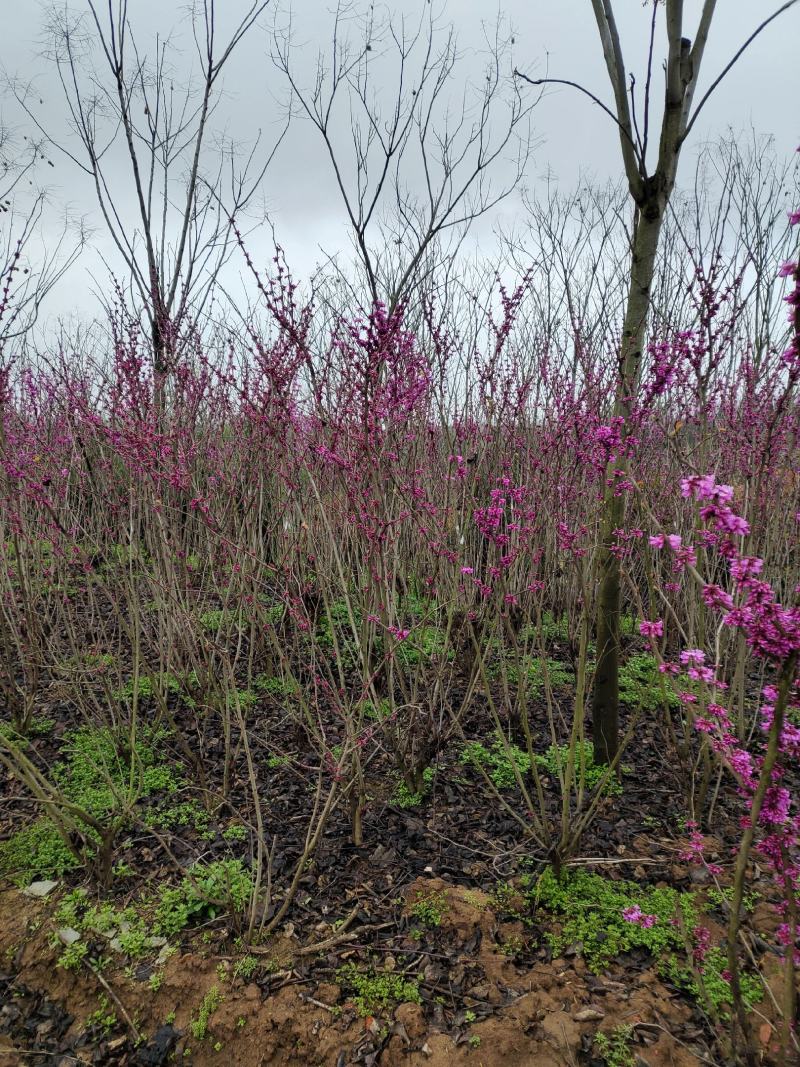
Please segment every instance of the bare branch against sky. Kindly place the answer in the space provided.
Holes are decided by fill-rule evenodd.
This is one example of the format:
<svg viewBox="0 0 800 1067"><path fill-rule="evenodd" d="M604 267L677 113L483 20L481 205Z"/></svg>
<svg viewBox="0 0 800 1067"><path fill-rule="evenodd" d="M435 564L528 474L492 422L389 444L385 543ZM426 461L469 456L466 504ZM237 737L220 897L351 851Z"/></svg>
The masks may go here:
<svg viewBox="0 0 800 1067"><path fill-rule="evenodd" d="M459 112L464 92L482 78L487 43L501 18L513 37L513 63L532 78L575 79L607 106L612 105L590 0L509 0L497 9L479 0L441 0L434 14L440 26L453 25L462 82L451 86L453 113ZM275 0L240 44L221 78L209 146L236 145L244 159L255 144L275 144L283 130L290 101L285 77L270 59L276 33L292 26L292 68L300 83L313 85L318 55L329 52L336 15L333 0ZM323 142L307 116L297 114L261 186L259 202L251 201L253 225L268 216L298 278L308 277L327 256L352 253L348 220ZM701 110L687 152L691 158L711 138L752 126L758 133L774 135L777 153L788 156L800 141L796 103L800 90L800 71L796 62L796 42L800 33L799 4L757 38ZM617 135L609 118L586 96L565 85L552 84L532 114L532 150L521 186L476 225L483 248L498 220L507 224L521 205L521 195L535 198L545 179L573 188L582 175L604 180L622 178ZM36 124L18 108L8 85L26 93L34 119L64 145L76 144L71 113L46 41L55 11L63 23L67 9L83 17L86 31L92 14L86 0L56 4L17 4L13 19L5 19L0 65L5 80L0 109L0 128L37 138ZM52 245L59 239L66 205L94 234L92 243L72 269L69 295L50 294L50 313L82 305L93 306L92 278L105 278L104 260L113 263L117 250L103 231L91 181L77 163L62 153L45 175L52 218L44 211L40 226L52 226ZM201 71L183 0L138 0L128 7L138 50L152 60L157 41L171 43L169 76L182 87ZM697 97L699 101L749 34L780 3L752 5L751 0L719 0L717 22L709 41ZM631 71L639 87L645 85L650 8L632 0L626 0L617 13L625 53L642 66ZM227 41L253 5L247 0L226 0L218 14L218 40ZM398 0L390 7L393 18L411 27L430 6L421 0ZM256 259L265 258L272 241L271 227L260 225L247 238ZM520 157L511 151L496 163L495 180L503 188ZM122 224L136 215L134 194L117 204ZM109 182L119 177L124 161L110 152L106 162ZM699 14L700 0L686 0L687 20ZM382 70L377 64L373 77L380 93ZM386 84L391 85L396 72L386 67ZM420 162L419 187L424 189L424 166ZM663 72L655 69L652 80L654 89ZM413 188L414 171L403 178ZM356 14L356 3L343 9Z"/></svg>

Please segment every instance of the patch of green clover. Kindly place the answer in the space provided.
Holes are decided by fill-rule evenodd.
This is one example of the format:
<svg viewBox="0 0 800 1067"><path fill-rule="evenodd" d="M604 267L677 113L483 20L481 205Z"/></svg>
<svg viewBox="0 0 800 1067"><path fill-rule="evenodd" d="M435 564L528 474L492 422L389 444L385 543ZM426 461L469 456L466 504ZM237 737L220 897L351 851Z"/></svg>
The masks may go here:
<svg viewBox="0 0 800 1067"><path fill-rule="evenodd" d="M15 884L25 885L37 878L59 878L79 866L79 861L68 846L59 830L49 818L42 818L13 834L7 841L0 843L0 876L9 877Z"/></svg>
<svg viewBox="0 0 800 1067"><path fill-rule="evenodd" d="M202 840L213 840L216 836L214 831L210 828L211 820L210 814L195 801L189 800L166 806L154 807L147 812L144 821L147 826L156 829L168 830L183 829L191 827Z"/></svg>
<svg viewBox="0 0 800 1067"><path fill-rule="evenodd" d="M585 786L590 789L597 787L608 772L607 766L594 764L593 744L589 741L577 742L575 749L573 781L582 780ZM535 762L554 776L558 776L559 771L563 772L568 762L570 754L570 745L555 746L551 745L543 755L535 755ZM622 785L615 776L611 775L603 788L605 795L618 795L622 793Z"/></svg>
<svg viewBox="0 0 800 1067"><path fill-rule="evenodd" d="M251 873L240 860L228 859L207 864L197 863L192 866L187 875L177 887L162 889L154 917L154 930L166 936L175 935L188 926L219 916L227 911L235 914L243 912L249 901L253 890L253 881Z"/></svg>
<svg viewBox="0 0 800 1067"><path fill-rule="evenodd" d="M151 700L159 692L166 696L176 697L188 708L196 708L196 702L191 694L192 689L197 688L199 681L196 671L191 671L182 679L168 672L160 672L155 677L155 685L152 677L145 673L136 678L131 678L114 692L114 698L123 704L132 705L135 696L139 702Z"/></svg>
<svg viewBox="0 0 800 1067"><path fill-rule="evenodd" d="M238 705L239 709L244 712L250 711L257 705L259 697L257 693L252 689L236 689L234 693L227 694L226 699L227 708L234 708Z"/></svg>
<svg viewBox="0 0 800 1067"><path fill-rule="evenodd" d="M569 640L569 621L566 615L556 616L550 611L544 611L541 618L541 630L543 639L548 642L558 641L565 642ZM523 628L520 635L522 640L527 643L537 641L538 630L534 623Z"/></svg>
<svg viewBox="0 0 800 1067"><path fill-rule="evenodd" d="M27 740L31 738L48 736L52 731L56 720L40 716L34 716L27 723L24 734L20 733L13 723L6 721L0 721L0 737L5 738L14 743L19 748L23 749L27 747Z"/></svg>
<svg viewBox="0 0 800 1067"><path fill-rule="evenodd" d="M139 563L146 568L151 565L152 559L145 549L137 545L133 544L113 543L111 547L110 557L104 566L112 567L114 564L127 566L133 563Z"/></svg>
<svg viewBox="0 0 800 1067"><path fill-rule="evenodd" d="M702 914L695 894L659 886L643 886L627 881L614 881L584 870L566 870L559 879L550 867L536 880L523 875L528 901L558 916L560 929L547 932L546 937L556 953L579 942L588 968L595 973L605 968L613 957L638 947L646 949L657 960L658 972L702 1002L710 1003L721 1017L725 1017L724 1006L730 1003L730 985L725 975L727 960L720 947L710 948L699 967L700 981L686 961L686 947L682 930L693 930L700 922ZM741 976L742 998L748 1009L761 999L764 990L758 976L744 972ZM625 920L623 911L634 907L656 918L652 926L645 926Z"/></svg>
<svg viewBox="0 0 800 1067"><path fill-rule="evenodd" d="M376 706L374 703L369 701L364 704L364 714L367 719L378 722L383 721L389 717L391 713L391 704L388 699L384 699Z"/></svg>
<svg viewBox="0 0 800 1067"><path fill-rule="evenodd" d="M269 676L265 674L258 674L253 681L253 688L258 691L278 697L287 697L296 693L298 689L298 685L294 679L274 676Z"/></svg>
<svg viewBox="0 0 800 1067"><path fill-rule="evenodd" d="M427 619L434 618L438 612L437 604L431 599L414 592L410 592L400 598L398 609L400 615L404 617L408 616L413 620Z"/></svg>
<svg viewBox="0 0 800 1067"><path fill-rule="evenodd" d="M317 625L317 637L318 643L331 650L334 646L333 630L342 630L349 634L350 628L350 610L346 599L340 598L323 607ZM352 605L352 614L356 627L360 626L362 614L358 606Z"/></svg>
<svg viewBox="0 0 800 1067"><path fill-rule="evenodd" d="M541 695L545 689L545 669L542 658L538 656L527 656L522 659L528 693L531 697ZM546 662L548 681L552 689L562 688L574 684L574 673L569 665L560 661L548 658ZM509 684L516 685L520 680L520 672L516 665L508 664L503 667L495 663L489 670L489 677L498 679L504 672Z"/></svg>
<svg viewBox="0 0 800 1067"><path fill-rule="evenodd" d="M551 688L560 688L574 684L574 672L569 665L561 661L548 658L546 662L547 675ZM541 658L536 656L529 663L527 669L528 683L533 692L537 694L544 691L545 667Z"/></svg>
<svg viewBox="0 0 800 1067"><path fill-rule="evenodd" d="M174 769L161 760L162 742L167 735L165 730L141 727L132 745L128 736L116 737L109 728L83 727L64 735L63 757L52 770L53 778L65 798L94 818L103 818L118 810L132 794L136 799L160 792L171 793L177 786ZM0 846L0 872L21 881L35 877L58 877L80 865L55 822L44 818L19 831ZM87 828L87 839L96 839L95 831Z"/></svg>
<svg viewBox="0 0 800 1067"><path fill-rule="evenodd" d="M240 613L232 609L214 608L216 609L210 609L200 614L198 618L200 625L206 632L216 632L223 628L229 627L240 620Z"/></svg>
<svg viewBox="0 0 800 1067"><path fill-rule="evenodd" d="M270 625L278 625L282 620L285 613L285 605L278 599L266 593L259 593L256 599L263 610L262 615Z"/></svg>
<svg viewBox="0 0 800 1067"><path fill-rule="evenodd" d="M531 762L527 752L497 736L490 748L477 741L468 742L464 747L459 757L459 762L464 765L482 766L495 786L499 789L509 788L517 784L517 775L524 777L530 770Z"/></svg>
<svg viewBox="0 0 800 1067"><path fill-rule="evenodd" d="M683 965L676 956L668 956L659 966L660 973L701 1002L708 1002L723 1021L729 1017L728 1009L732 1004L730 983L725 975L727 971L727 956L720 947L714 947L707 952L700 969L700 980L696 977L691 968ZM748 1012L763 998L764 991L762 982L758 975L743 971L740 975L740 992L744 1006Z"/></svg>
<svg viewBox="0 0 800 1067"><path fill-rule="evenodd" d="M413 628L408 637L397 646L395 653L397 661L405 666L415 666L423 662L427 662L445 652L448 659L453 660L454 652L452 648L446 649L446 634L440 627L427 625Z"/></svg>
<svg viewBox="0 0 800 1067"><path fill-rule="evenodd" d="M401 1003L421 1004L421 999L418 982L395 972L368 970L360 970L354 962L345 965L337 971L337 981L351 992L353 1001L360 1016L365 1017L375 1015L392 1010Z"/></svg>
<svg viewBox="0 0 800 1067"><path fill-rule="evenodd" d="M110 902L92 903L84 889L76 889L63 896L54 912L54 918L58 926L71 928L83 933L96 934L107 936L115 934L122 951L132 959L139 959L150 951L149 932L143 920L133 907L117 909Z"/></svg>
<svg viewBox="0 0 800 1067"><path fill-rule="evenodd" d="M654 713L665 706L674 708L680 705L672 687L666 682L665 677L659 670L657 660L650 653L640 653L629 657L619 668L619 700L621 704Z"/></svg>
<svg viewBox="0 0 800 1067"><path fill-rule="evenodd" d="M256 957L248 954L239 959L234 966L232 971L233 977L247 981L253 977L260 966Z"/></svg>
<svg viewBox="0 0 800 1067"><path fill-rule="evenodd" d="M116 661L115 656L110 653L97 653L89 651L78 653L65 658L57 666L66 673L74 674L75 671L80 670L84 671L88 668L95 673L100 673L114 666Z"/></svg>
<svg viewBox="0 0 800 1067"><path fill-rule="evenodd" d="M442 892L429 891L418 893L410 908L410 915L421 924L428 927L439 927L448 908L448 902L447 895Z"/></svg>
<svg viewBox="0 0 800 1067"><path fill-rule="evenodd" d="M162 761L161 753L162 743L167 736L166 730L141 727L132 748L127 738L117 739L109 728L82 727L65 735L65 759L54 767L53 776L67 798L92 815L101 816L117 809L120 795L127 795L132 786L138 797L146 797L158 792L171 793L177 788L174 768Z"/></svg>
<svg viewBox="0 0 800 1067"><path fill-rule="evenodd" d="M645 948L657 959L684 948L683 935L673 921L680 912L685 930L698 925L698 910L693 893L681 893L669 887L649 887L622 880L614 881L584 870L565 870L559 879L548 867L536 882L524 875L523 883L531 903L558 916L560 929L547 932L547 939L556 953L576 943L582 944L582 953L589 969L595 972L602 970L613 957L638 947ZM624 910L637 906L643 913L656 916L656 922L648 928L623 918Z"/></svg>

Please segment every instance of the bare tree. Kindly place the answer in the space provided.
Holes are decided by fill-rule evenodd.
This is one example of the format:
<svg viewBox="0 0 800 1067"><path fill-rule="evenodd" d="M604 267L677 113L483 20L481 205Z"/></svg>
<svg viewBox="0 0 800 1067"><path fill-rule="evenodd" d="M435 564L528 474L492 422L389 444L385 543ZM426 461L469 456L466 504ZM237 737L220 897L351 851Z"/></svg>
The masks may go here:
<svg viewBox="0 0 800 1067"><path fill-rule="evenodd" d="M43 240L41 253L37 254L33 244L35 234L41 226L49 200L48 190L40 180L39 173L43 166L54 167L53 161L46 156L44 143L0 126L0 372L4 380L10 369L7 354L9 342L21 343L37 320L43 300L78 257L86 239L86 232L80 220L73 220L66 211L49 246Z"/></svg>
<svg viewBox="0 0 800 1067"><path fill-rule="evenodd" d="M181 327L200 312L213 289L219 270L234 246L231 237L234 221L250 201L277 146L253 175L255 145L238 163L236 145L219 144L209 153L212 117L217 103L223 69L271 0L246 0L244 12L221 42L215 0L197 0L191 10L191 30L200 72L196 79L172 70L171 61L176 42L155 37L150 55L141 49L132 27L127 0L87 1L89 11L80 17L67 9L53 9L48 26L53 60L69 112L72 140L53 137L40 122L33 107L31 87L17 85L17 97L43 135L90 177L106 229L127 270L132 296L145 317L151 340L158 402L174 361ZM136 219L131 226L124 207L133 200Z"/></svg>
<svg viewBox="0 0 800 1067"><path fill-rule="evenodd" d="M630 277L618 360L613 415L622 420L624 436L636 403L652 288L661 233L675 182L681 150L705 103L748 46L772 22L797 1L789 0L758 25L694 106L704 55L717 0L704 0L693 41L685 35L683 0L651 0L650 39L641 116L636 111L635 79L628 76L612 0L591 0L614 100L613 107L607 107L594 94L576 82L563 79L532 79L518 72L519 76L534 84L556 83L571 86L587 95L616 123L626 178L636 212L630 251ZM610 764L619 749L619 688L621 567L615 548L615 531L625 525L625 495L618 492L613 472L609 469L604 504L599 557L599 584L597 610L597 663L593 701L594 748L596 761ZM667 46L663 108L655 169L649 170L648 159L651 129L651 94L659 10L663 9Z"/></svg>
<svg viewBox="0 0 800 1067"><path fill-rule="evenodd" d="M509 195L520 179L531 147L528 121L533 104L524 99L511 73L512 35L503 36L500 23L487 43L486 60L479 84L463 86L457 108L449 105L461 59L453 29L439 27L429 5L413 28L372 4L361 15L352 4L339 1L335 11L330 51L319 55L313 84L304 87L295 68L291 24L274 32L273 61L291 85L295 108L311 122L321 137L348 219L370 301L384 300L390 309L407 298L413 286L436 270L445 255L452 258L470 225ZM509 172L499 185L491 178L503 156L510 157ZM449 238L446 253L441 246Z"/></svg>

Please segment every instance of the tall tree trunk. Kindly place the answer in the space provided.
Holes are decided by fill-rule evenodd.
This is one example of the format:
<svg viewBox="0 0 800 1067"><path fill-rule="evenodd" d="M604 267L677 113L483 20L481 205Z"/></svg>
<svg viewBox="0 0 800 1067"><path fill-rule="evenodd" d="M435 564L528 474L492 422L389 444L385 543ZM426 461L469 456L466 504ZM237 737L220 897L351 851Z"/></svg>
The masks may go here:
<svg viewBox="0 0 800 1067"><path fill-rule="evenodd" d="M623 461L607 466L599 561L599 583L596 626L597 660L593 700L593 734L595 763L610 763L617 753L619 732L619 696L620 606L621 583L620 561L614 550L615 531L625 525L626 495L617 490L613 472ZM624 419L621 432L624 440L629 430L629 420L637 392L656 257L667 199L654 189L638 211L634 232L631 259L631 280L623 326L613 416Z"/></svg>

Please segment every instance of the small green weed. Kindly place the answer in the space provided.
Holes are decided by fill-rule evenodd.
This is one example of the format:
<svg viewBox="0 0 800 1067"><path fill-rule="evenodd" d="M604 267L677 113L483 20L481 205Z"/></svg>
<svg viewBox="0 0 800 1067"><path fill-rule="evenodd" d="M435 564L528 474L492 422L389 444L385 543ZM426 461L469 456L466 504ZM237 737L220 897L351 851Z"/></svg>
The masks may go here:
<svg viewBox="0 0 800 1067"><path fill-rule="evenodd" d="M66 894L59 903L54 913L55 922L60 926L105 936L115 935L121 950L129 957L135 959L145 956L150 950L148 930L143 920L132 906L119 910L108 902L91 904L85 890L77 889Z"/></svg>
<svg viewBox="0 0 800 1067"><path fill-rule="evenodd" d="M381 722L388 718L391 712L391 705L389 699L382 699L377 707L371 702L366 702L364 706L364 714L366 718L372 721Z"/></svg>
<svg viewBox="0 0 800 1067"><path fill-rule="evenodd" d="M227 910L237 913L242 912L249 901L253 888L252 876L240 860L231 859L218 861L210 864L195 864L179 886L162 890L161 896L156 909L154 929L167 936L177 934L187 926L208 919L212 919Z"/></svg>
<svg viewBox="0 0 800 1067"><path fill-rule="evenodd" d="M522 938L518 935L512 935L504 941L500 947L500 952L510 959L514 959L520 956L524 950L525 944Z"/></svg>
<svg viewBox="0 0 800 1067"><path fill-rule="evenodd" d="M217 609L210 609L200 614L198 618L200 625L206 632L215 632L221 629L230 627L240 622L240 613L231 609L215 608Z"/></svg>
<svg viewBox="0 0 800 1067"><path fill-rule="evenodd" d="M198 1011L198 1017L190 1022L189 1027L194 1039L203 1040L208 1036L210 1019L220 1006L224 998L216 985L210 988L205 995Z"/></svg>
<svg viewBox="0 0 800 1067"><path fill-rule="evenodd" d="M400 1003L421 1003L421 999L418 982L393 972L360 971L354 963L348 963L337 971L337 980L353 993L352 999L359 1013L363 1017L378 1014L383 1011L391 1011Z"/></svg>
<svg viewBox="0 0 800 1067"><path fill-rule="evenodd" d="M233 968L233 977L248 981L252 978L258 969L259 964L257 958L252 955L246 955L237 961Z"/></svg>
<svg viewBox="0 0 800 1067"><path fill-rule="evenodd" d="M293 679L270 676L263 674L258 674L253 682L253 686L257 691L279 697L290 697L298 691L298 685Z"/></svg>
<svg viewBox="0 0 800 1067"><path fill-rule="evenodd" d="M517 771L522 777L530 771L531 762L527 753L517 746L497 737L489 750L480 742L469 742L464 746L458 761L465 765L479 765L485 768L489 777L498 789L510 788L517 783Z"/></svg>
<svg viewBox="0 0 800 1067"><path fill-rule="evenodd" d="M542 613L541 624L541 630L543 639L548 642L558 641L565 642L569 640L569 621L566 615L556 617L550 610ZM523 629L521 637L524 642L534 642L537 638L537 628L535 624L531 624Z"/></svg>
<svg viewBox="0 0 800 1067"><path fill-rule="evenodd" d="M110 1034L116 1027L118 1023L117 1017L114 1011L110 1009L109 1003L105 994L101 994L98 999L100 1007L94 1012L89 1015L85 1021L85 1025L87 1029L94 1027L98 1028L106 1035Z"/></svg>
<svg viewBox="0 0 800 1067"><path fill-rule="evenodd" d="M65 946L60 955L57 965L66 970L79 970L88 952L88 944L83 941L75 941L72 944Z"/></svg>
<svg viewBox="0 0 800 1067"><path fill-rule="evenodd" d="M575 680L574 673L569 665L557 660L547 659L546 663L548 680L551 688L555 689L573 685ZM545 667L541 658L537 657L532 659L528 665L527 672L528 683L533 696L544 692Z"/></svg>
<svg viewBox="0 0 800 1067"><path fill-rule="evenodd" d="M700 1001L707 1000L722 1019L728 1018L727 1008L731 1005L730 983L724 975L727 971L727 958L721 948L715 947L708 951L703 961L699 982L688 966L683 966L675 956L668 957L659 968L661 973ZM744 972L740 974L740 989L743 1003L749 1012L763 997L763 983L757 975Z"/></svg>
<svg viewBox="0 0 800 1067"><path fill-rule="evenodd" d="M603 1059L607 1067L634 1067L635 1058L631 1048L633 1036L633 1027L626 1024L619 1024L608 1034L600 1032L595 1035L594 1042L594 1052Z"/></svg>
<svg viewBox="0 0 800 1067"><path fill-rule="evenodd" d="M289 756L275 754L268 757L266 761L266 764L269 769L276 770L290 764L291 760Z"/></svg>
<svg viewBox="0 0 800 1067"><path fill-rule="evenodd" d="M410 909L410 915L419 922L428 927L439 927L448 907L448 901L446 893L429 891L429 892L418 893Z"/></svg>
<svg viewBox="0 0 800 1067"><path fill-rule="evenodd" d="M729 912L733 894L733 886L712 886L707 889L706 896L709 904L727 914ZM743 895L742 906L745 912L752 912L760 899L760 893L756 890L746 890Z"/></svg>
<svg viewBox="0 0 800 1067"><path fill-rule="evenodd" d="M423 772L423 788L415 793L402 779L397 782L390 798L390 803L403 809L408 809L421 806L429 787L433 780L433 768L426 768Z"/></svg>
<svg viewBox="0 0 800 1067"><path fill-rule="evenodd" d="M149 674L142 674L137 679L131 678L113 694L120 703L131 705L135 696L139 702L152 700L156 696L178 698L182 704L189 708L193 708L197 705L191 693L199 684L199 679L195 671L191 671L182 678L167 672L158 673L153 680Z"/></svg>

